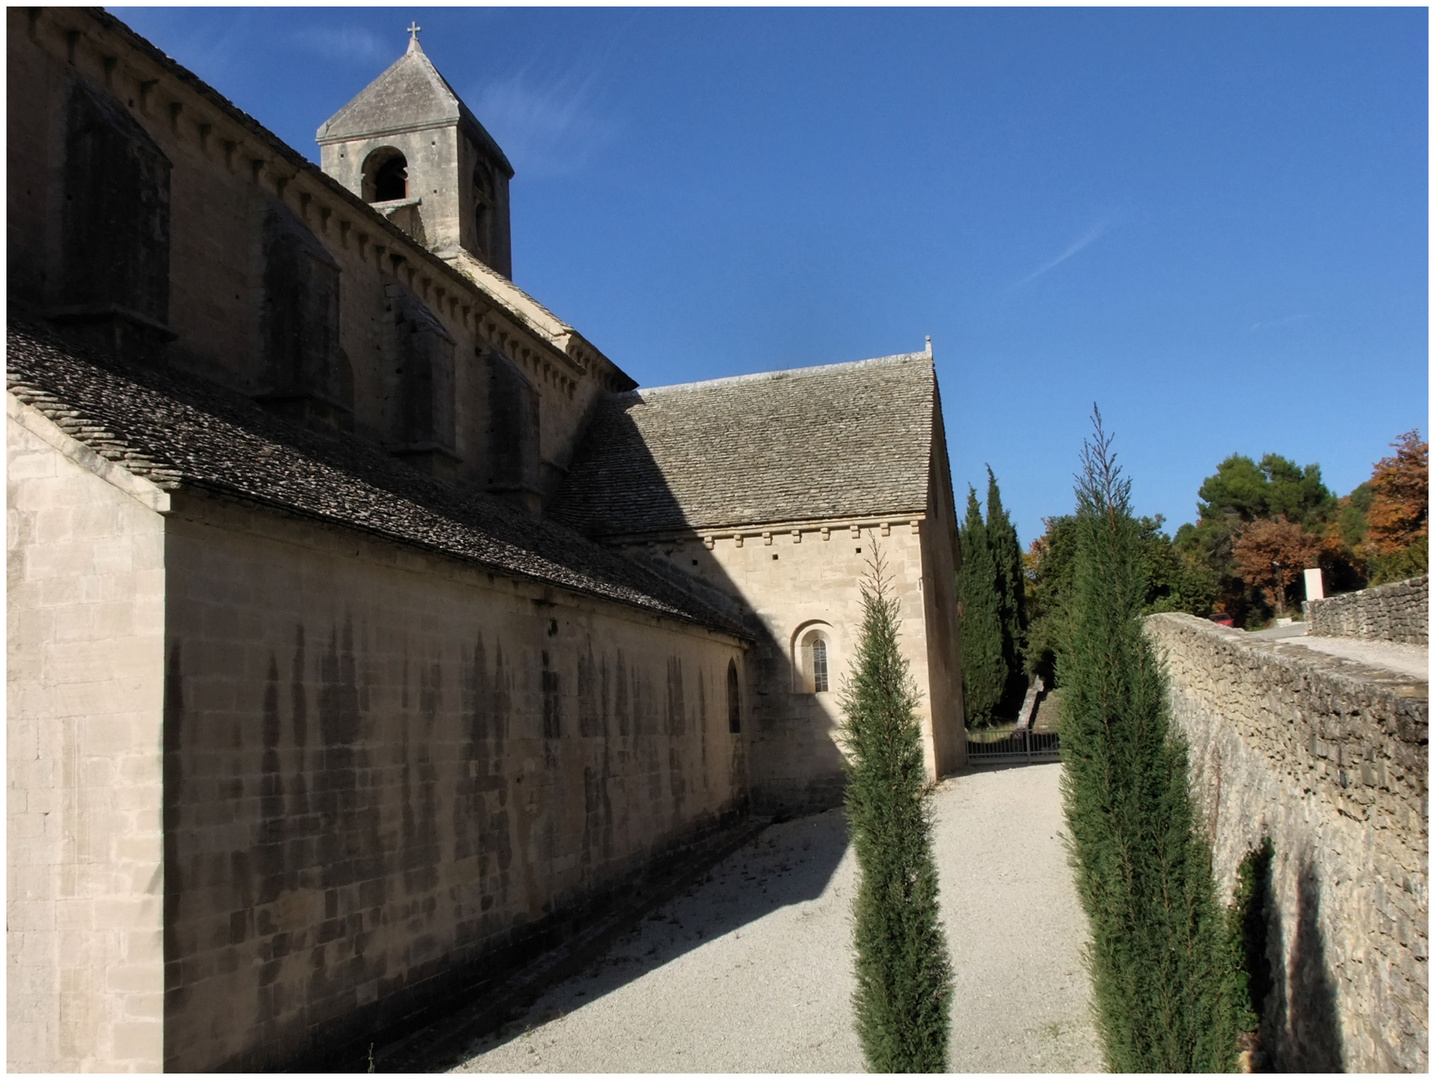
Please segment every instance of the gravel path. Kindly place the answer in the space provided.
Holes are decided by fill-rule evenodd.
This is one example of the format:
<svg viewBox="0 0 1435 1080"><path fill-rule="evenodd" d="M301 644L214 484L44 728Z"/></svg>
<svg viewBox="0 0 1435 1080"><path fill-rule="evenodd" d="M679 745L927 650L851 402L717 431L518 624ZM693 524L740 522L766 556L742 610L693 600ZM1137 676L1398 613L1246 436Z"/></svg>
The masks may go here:
<svg viewBox="0 0 1435 1080"><path fill-rule="evenodd" d="M473 1055L457 1072L859 1072L864 1064L851 1023L851 908L855 871L840 810L774 825L629 934L589 970L547 992L523 1018L473 1045ZM1088 982L1079 958L1085 930L1060 838L1059 764L971 772L943 781L936 793L936 834L944 920L956 976L950 1068L966 1072L1087 1072L1102 1067L1088 1012Z"/></svg>

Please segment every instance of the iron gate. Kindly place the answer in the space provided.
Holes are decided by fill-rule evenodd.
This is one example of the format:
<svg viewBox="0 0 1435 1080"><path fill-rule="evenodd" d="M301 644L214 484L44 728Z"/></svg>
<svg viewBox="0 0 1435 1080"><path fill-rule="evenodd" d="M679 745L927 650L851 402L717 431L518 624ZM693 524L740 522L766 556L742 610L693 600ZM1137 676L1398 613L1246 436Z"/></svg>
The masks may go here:
<svg viewBox="0 0 1435 1080"><path fill-rule="evenodd" d="M1018 728L1000 740L984 742L973 741L969 736L966 743L968 764L974 766L1002 764L1060 761L1059 735L1054 732L1040 733Z"/></svg>

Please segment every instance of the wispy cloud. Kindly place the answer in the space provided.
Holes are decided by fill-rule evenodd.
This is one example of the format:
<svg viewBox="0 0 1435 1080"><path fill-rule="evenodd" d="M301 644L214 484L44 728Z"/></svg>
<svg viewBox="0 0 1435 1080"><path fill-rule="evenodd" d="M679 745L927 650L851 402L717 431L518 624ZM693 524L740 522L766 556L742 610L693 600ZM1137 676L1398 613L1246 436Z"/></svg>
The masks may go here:
<svg viewBox="0 0 1435 1080"><path fill-rule="evenodd" d="M168 55L207 82L217 87L239 83L251 68L247 55L256 45L257 14L251 9L209 9L203 10L159 7L121 8L107 9L157 45Z"/></svg>
<svg viewBox="0 0 1435 1080"><path fill-rule="evenodd" d="M1303 313L1270 320L1258 321L1251 325L1249 332L1253 333L1265 329L1289 325L1307 319L1310 315Z"/></svg>
<svg viewBox="0 0 1435 1080"><path fill-rule="evenodd" d="M1100 222L1088 229L1069 244L1059 255L1040 266L1022 280L1021 284L1026 284L1040 277L1074 256L1103 236L1109 230L1110 224L1109 220Z"/></svg>
<svg viewBox="0 0 1435 1080"><path fill-rule="evenodd" d="M570 172L582 167L598 150L615 136L621 126L601 106L601 81L595 69L584 73L569 69L541 80L533 75L531 65L512 75L483 87L467 100L474 112L507 153L516 170L533 175L550 175Z"/></svg>
<svg viewBox="0 0 1435 1080"><path fill-rule="evenodd" d="M290 36L290 40L301 50L327 58L344 61L368 62L386 59L396 59L405 43L397 37L386 43L370 30L356 26L326 26L299 29Z"/></svg>

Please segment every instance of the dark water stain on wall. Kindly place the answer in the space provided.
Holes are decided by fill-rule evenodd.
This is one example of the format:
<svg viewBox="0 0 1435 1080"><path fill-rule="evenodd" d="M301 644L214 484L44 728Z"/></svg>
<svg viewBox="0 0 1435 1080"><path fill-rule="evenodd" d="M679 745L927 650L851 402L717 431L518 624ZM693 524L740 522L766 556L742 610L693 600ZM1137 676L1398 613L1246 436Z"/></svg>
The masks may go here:
<svg viewBox="0 0 1435 1080"><path fill-rule="evenodd" d="M586 651L577 657L577 700L579 733L580 737L589 738L600 736L603 732L598 686L599 678L590 638Z"/></svg>
<svg viewBox="0 0 1435 1080"><path fill-rule="evenodd" d="M578 689L581 733L601 740L596 751L590 746L583 747L585 755L596 760L584 764L584 826L580 846L580 862L583 884L590 882L594 865L606 861L611 855L612 843L613 809L609 788L611 777L611 755L608 734L609 718L607 665L596 663L590 637L585 655L579 657Z"/></svg>
<svg viewBox="0 0 1435 1080"><path fill-rule="evenodd" d="M614 679L615 688L613 708L615 718L617 722L619 736L625 738L632 733L632 717L629 693L629 683L623 650L619 647L616 651Z"/></svg>
<svg viewBox="0 0 1435 1080"><path fill-rule="evenodd" d="M259 779L260 820L256 851L260 876L259 903L269 903L275 900L283 889L285 880L285 810L284 785L279 752L281 725L279 713L279 676L276 656L271 651L263 700L261 771Z"/></svg>
<svg viewBox="0 0 1435 1080"><path fill-rule="evenodd" d="M412 773L418 789L416 801L411 794L405 809L406 825L411 824L406 840L403 856L405 891L411 895L430 890L437 884L440 856L438 844L436 794L437 774L431 755L437 719L442 703L442 666L437 660L420 672L419 711L420 726L418 744L411 758L405 753L405 774Z"/></svg>
<svg viewBox="0 0 1435 1080"><path fill-rule="evenodd" d="M308 761L308 705L304 679L305 663L305 636L302 622L295 626L295 644L290 686L292 755L289 808L289 832L311 838L317 835L317 820L310 816L309 788L307 779L312 763Z"/></svg>
<svg viewBox="0 0 1435 1080"><path fill-rule="evenodd" d="M683 821L688 786L685 774L682 745L679 741L685 737L687 732L685 695L681 658L674 655L668 658L667 667L666 719L665 732L668 737L668 766L669 792L672 802L673 822Z"/></svg>
<svg viewBox="0 0 1435 1080"><path fill-rule="evenodd" d="M362 733L351 618L346 618L342 631L336 626L331 629L328 645L320 659L318 706L322 768L316 775L315 802L321 821L319 860L324 888L344 888L358 880L362 868L354 855L358 850L376 854L381 850L377 806L360 804L358 769L368 767L367 755L356 749ZM376 873L363 875L367 878L380 877Z"/></svg>
<svg viewBox="0 0 1435 1080"><path fill-rule="evenodd" d="M556 742L562 735L561 689L560 675L550 658L548 651L544 650L541 654L541 666L540 675L544 764L546 771L557 772L560 763Z"/></svg>
<svg viewBox="0 0 1435 1080"><path fill-rule="evenodd" d="M293 729L296 747L308 747L307 705L307 698L305 678L305 631L302 623L295 623L295 644L293 656L290 691Z"/></svg>
<svg viewBox="0 0 1435 1080"><path fill-rule="evenodd" d="M482 794L490 780L490 767L488 739L490 695L487 680L487 657L482 635L477 634L469 658L464 659L460 675L461 709L464 725L459 743L460 767L456 772L453 808L453 860L460 864L480 853Z"/></svg>
<svg viewBox="0 0 1435 1080"><path fill-rule="evenodd" d="M675 655L668 658L667 665L665 733L670 737L680 737L686 734L686 720L683 677L681 659Z"/></svg>
<svg viewBox="0 0 1435 1080"><path fill-rule="evenodd" d="M698 709L699 741L701 772L704 794L710 793L711 787L708 772L708 761L707 746L708 724L707 703L705 681L703 669L699 666L698 675Z"/></svg>
<svg viewBox="0 0 1435 1080"><path fill-rule="evenodd" d="M485 859L487 874L496 866L497 891L502 903L507 903L510 886L509 872L513 857L510 806L512 800L505 743L512 729L512 676L505 663L501 643L497 646L493 683L492 714L494 756L497 762L495 785L486 802L489 809L485 848L492 851L493 859Z"/></svg>

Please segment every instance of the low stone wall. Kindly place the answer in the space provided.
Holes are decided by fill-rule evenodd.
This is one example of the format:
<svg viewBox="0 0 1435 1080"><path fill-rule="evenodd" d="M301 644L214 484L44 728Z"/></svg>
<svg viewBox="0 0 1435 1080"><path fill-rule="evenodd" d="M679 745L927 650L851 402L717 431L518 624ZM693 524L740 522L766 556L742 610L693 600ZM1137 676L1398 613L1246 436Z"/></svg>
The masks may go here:
<svg viewBox="0 0 1435 1080"><path fill-rule="evenodd" d="M1193 785L1211 830L1217 883L1228 899L1241 858L1268 836L1274 844L1266 922L1272 986L1263 1007L1262 1044L1277 1068L1287 1070L1425 1071L1428 1067L1428 684L1319 653L1292 643L1258 639L1184 615L1163 614L1146 619L1146 632L1168 664L1172 714L1189 741Z"/></svg>
<svg viewBox="0 0 1435 1080"><path fill-rule="evenodd" d="M1305 609L1308 633L1313 635L1373 638L1427 646L1429 622L1429 579L1427 575L1359 591L1306 602Z"/></svg>

